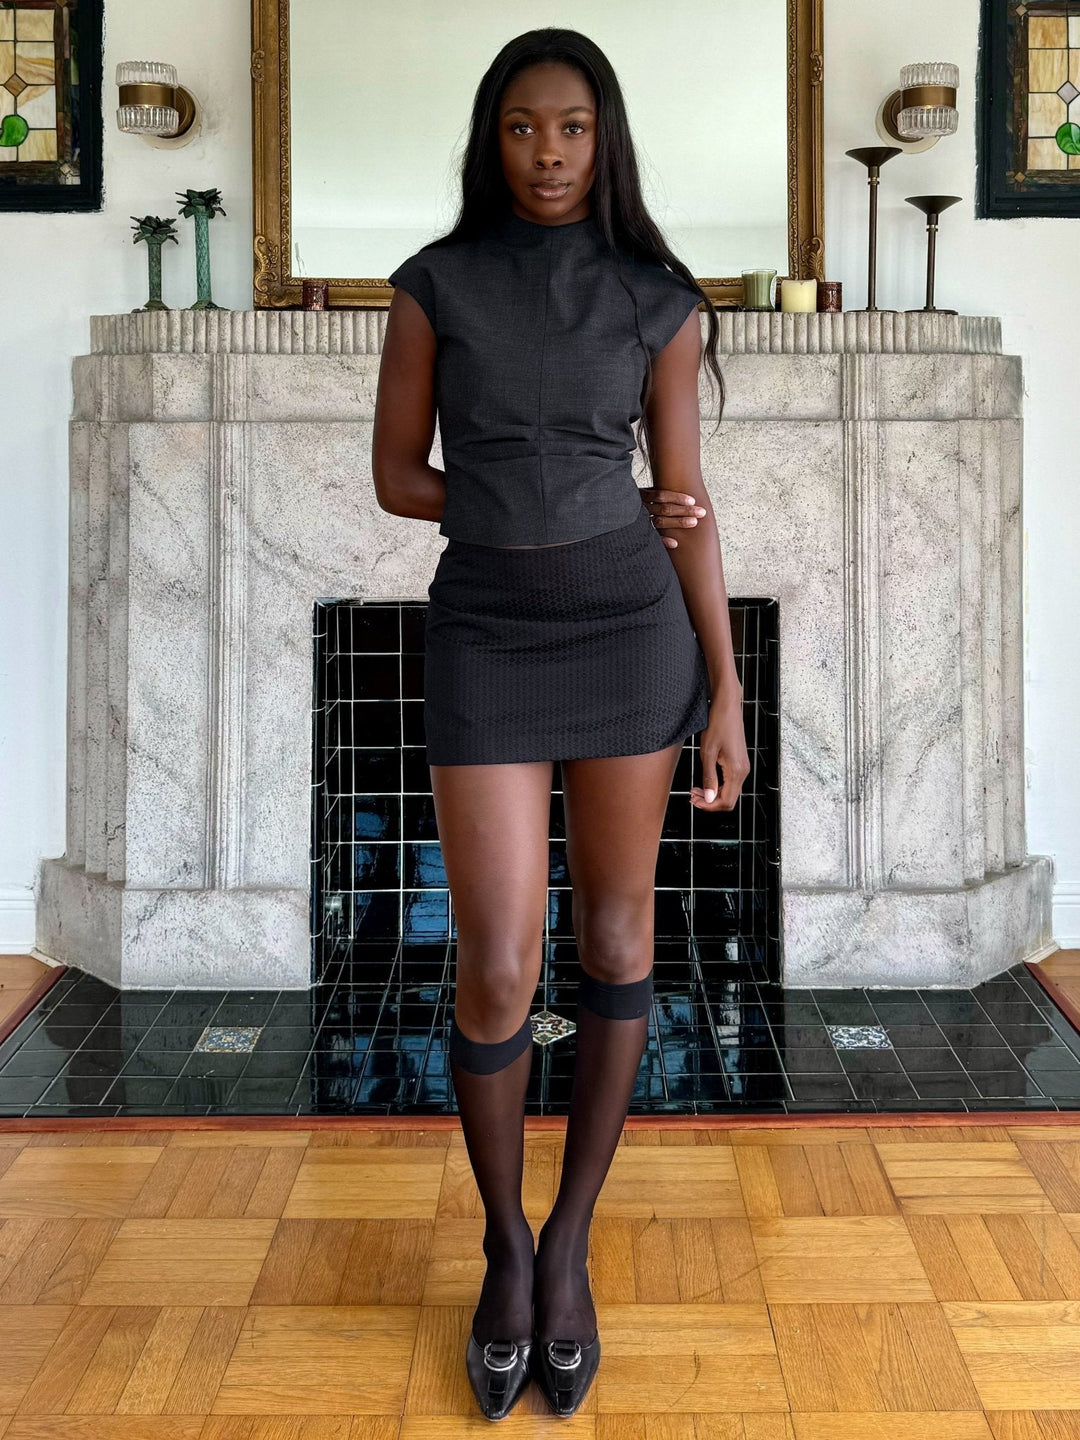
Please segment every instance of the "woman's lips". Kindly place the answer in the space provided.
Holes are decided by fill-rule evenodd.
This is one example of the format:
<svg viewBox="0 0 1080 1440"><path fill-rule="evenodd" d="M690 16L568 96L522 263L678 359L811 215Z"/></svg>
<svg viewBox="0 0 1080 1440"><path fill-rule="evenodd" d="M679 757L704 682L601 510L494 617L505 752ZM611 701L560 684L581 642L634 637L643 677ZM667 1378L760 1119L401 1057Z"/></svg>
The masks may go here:
<svg viewBox="0 0 1080 1440"><path fill-rule="evenodd" d="M530 186L534 193L543 198L557 198L563 196L569 187L569 182L541 182Z"/></svg>

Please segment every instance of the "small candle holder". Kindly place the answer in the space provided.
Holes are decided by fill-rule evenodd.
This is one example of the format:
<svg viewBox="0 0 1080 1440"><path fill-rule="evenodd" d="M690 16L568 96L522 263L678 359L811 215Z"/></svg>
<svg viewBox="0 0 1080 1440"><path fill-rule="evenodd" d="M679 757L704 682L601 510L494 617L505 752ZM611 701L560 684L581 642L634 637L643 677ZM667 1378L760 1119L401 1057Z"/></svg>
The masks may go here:
<svg viewBox="0 0 1080 1440"><path fill-rule="evenodd" d="M867 167L869 191L868 302L862 309L868 313L880 310L876 303L876 250L877 228L877 195L881 165L902 152L898 146L868 146L848 150L844 153ZM892 309L885 313L898 313Z"/></svg>
<svg viewBox="0 0 1080 1440"><path fill-rule="evenodd" d="M764 311L773 309L771 294L772 283L777 274L776 269L758 269L742 270L743 290L743 310Z"/></svg>
<svg viewBox="0 0 1080 1440"><path fill-rule="evenodd" d="M817 302L819 313L833 313L842 312L842 282L838 280L824 280L819 282Z"/></svg>
<svg viewBox="0 0 1080 1440"><path fill-rule="evenodd" d="M925 305L917 310L913 308L904 313L924 313L957 314L955 310L938 308L934 304L934 292L936 249L936 238L939 214L945 209L958 202L963 197L944 195L925 195L921 196L905 197L906 203L910 203L926 215L927 246L926 297Z"/></svg>
<svg viewBox="0 0 1080 1440"><path fill-rule="evenodd" d="M306 311L321 311L328 308L328 280L316 278L304 278L302 282L302 308Z"/></svg>

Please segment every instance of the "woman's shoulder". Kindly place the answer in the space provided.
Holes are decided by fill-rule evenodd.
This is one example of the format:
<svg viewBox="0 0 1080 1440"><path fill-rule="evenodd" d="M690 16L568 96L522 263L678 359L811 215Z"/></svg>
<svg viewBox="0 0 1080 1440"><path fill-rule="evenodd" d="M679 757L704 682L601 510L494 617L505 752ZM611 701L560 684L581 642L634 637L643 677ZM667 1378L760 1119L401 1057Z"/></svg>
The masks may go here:
<svg viewBox="0 0 1080 1440"><path fill-rule="evenodd" d="M658 261L651 258L626 256L638 308L639 322L651 356L655 356L678 332L689 315L702 302L702 293L695 283Z"/></svg>
<svg viewBox="0 0 1080 1440"><path fill-rule="evenodd" d="M433 327L437 329L438 304L441 287L460 262L465 242L436 240L426 243L396 266L387 278L390 285L407 291L420 303Z"/></svg>

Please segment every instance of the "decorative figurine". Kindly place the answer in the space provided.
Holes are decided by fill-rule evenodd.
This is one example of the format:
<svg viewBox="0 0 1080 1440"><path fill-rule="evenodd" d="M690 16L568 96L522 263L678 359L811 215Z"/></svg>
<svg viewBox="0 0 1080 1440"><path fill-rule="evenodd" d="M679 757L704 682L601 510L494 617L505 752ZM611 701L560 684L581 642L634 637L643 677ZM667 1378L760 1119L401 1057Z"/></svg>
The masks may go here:
<svg viewBox="0 0 1080 1440"><path fill-rule="evenodd" d="M197 299L188 309L194 310L229 308L217 305L211 298L209 239L209 220L216 214L226 214L220 203L220 191L216 189L201 191L189 189L183 192L175 192L184 201L179 212L186 217L193 217L195 222Z"/></svg>
<svg viewBox="0 0 1080 1440"><path fill-rule="evenodd" d="M170 308L161 299L161 256L163 244L167 239L179 244L174 221L157 216L147 215L142 217L130 216L135 221L133 243L145 241L147 246L149 297L145 305L134 309L132 313L147 310L166 310Z"/></svg>

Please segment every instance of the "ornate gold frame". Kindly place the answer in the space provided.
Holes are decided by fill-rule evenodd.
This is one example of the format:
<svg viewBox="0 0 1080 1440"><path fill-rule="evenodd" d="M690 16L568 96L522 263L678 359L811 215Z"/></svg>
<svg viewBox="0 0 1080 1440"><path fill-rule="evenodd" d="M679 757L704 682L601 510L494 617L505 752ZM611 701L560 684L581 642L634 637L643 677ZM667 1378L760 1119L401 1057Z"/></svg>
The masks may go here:
<svg viewBox="0 0 1080 1440"><path fill-rule="evenodd" d="M291 252L288 0L252 0L252 59L254 250L253 302L255 308L301 308L302 280L288 272ZM823 0L788 0L788 168L789 274L801 278L824 279ZM328 302L332 307L388 306L393 291L385 279L328 278ZM742 303L742 277L697 278L715 304L732 307Z"/></svg>

